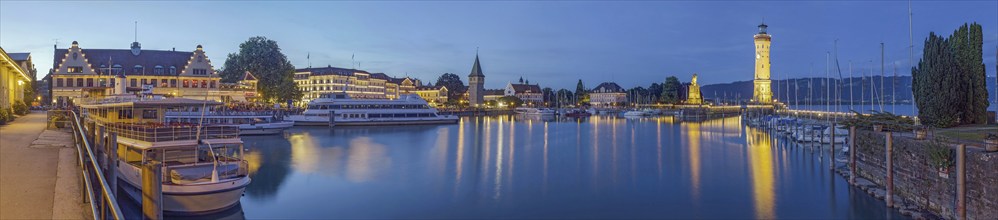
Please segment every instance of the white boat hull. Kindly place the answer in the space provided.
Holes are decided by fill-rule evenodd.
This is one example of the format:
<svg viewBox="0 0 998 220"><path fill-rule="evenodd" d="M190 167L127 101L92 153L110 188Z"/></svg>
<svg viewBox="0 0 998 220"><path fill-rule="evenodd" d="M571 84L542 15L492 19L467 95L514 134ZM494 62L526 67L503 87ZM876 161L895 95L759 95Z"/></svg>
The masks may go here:
<svg viewBox="0 0 998 220"><path fill-rule="evenodd" d="M223 180L216 183L203 183L182 185L166 184L162 184L162 206L164 212L168 212L188 214L194 213L195 214L217 212L236 205L245 191L245 187L251 182L249 177L238 178ZM138 168L118 163L124 166L119 168L119 182L129 197L140 204L142 200L141 183L141 174Z"/></svg>
<svg viewBox="0 0 998 220"><path fill-rule="evenodd" d="M347 120L345 119L334 121L334 126L364 126L387 125L421 125L444 124L452 124L457 123L459 119L455 116L439 116L441 117L429 118L389 119L353 119ZM328 117L316 116L293 115L286 117L286 119L292 121L295 126L329 126L330 123Z"/></svg>
<svg viewBox="0 0 998 220"><path fill-rule="evenodd" d="M239 125L240 135L266 135L277 134L281 133L285 130L294 126L296 124L293 122L276 122L272 123L248 124L243 124Z"/></svg>

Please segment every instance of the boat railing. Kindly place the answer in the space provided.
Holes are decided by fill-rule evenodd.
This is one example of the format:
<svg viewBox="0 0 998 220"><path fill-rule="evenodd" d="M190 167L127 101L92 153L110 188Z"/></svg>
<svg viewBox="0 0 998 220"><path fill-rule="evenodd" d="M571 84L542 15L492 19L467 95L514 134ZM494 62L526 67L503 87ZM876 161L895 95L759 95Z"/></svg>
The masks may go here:
<svg viewBox="0 0 998 220"><path fill-rule="evenodd" d="M209 125L203 126L200 130L200 136L198 136L198 128L197 124L181 123L145 124L136 124L116 123L107 125L108 132L116 132L118 136L142 141L153 142L173 141L184 140L195 140L199 137L202 139L218 139L237 138L239 133L238 126L229 126Z"/></svg>
<svg viewBox="0 0 998 220"><path fill-rule="evenodd" d="M95 157L95 151L87 134L92 134L92 132L85 129L77 113L73 111L57 111L49 114L66 114L62 117L70 118L71 129L73 132L74 141L77 152L78 163L81 168L81 174L84 184L87 202L89 203L94 219L124 219L122 212L115 194L104 174L105 172L98 163L102 158ZM117 172L114 169L107 172Z"/></svg>
<svg viewBox="0 0 998 220"><path fill-rule="evenodd" d="M278 112L274 111L211 111L209 112L205 112L203 115L207 116L273 116ZM183 111L166 111L164 116L196 116L198 117L203 116L201 112Z"/></svg>

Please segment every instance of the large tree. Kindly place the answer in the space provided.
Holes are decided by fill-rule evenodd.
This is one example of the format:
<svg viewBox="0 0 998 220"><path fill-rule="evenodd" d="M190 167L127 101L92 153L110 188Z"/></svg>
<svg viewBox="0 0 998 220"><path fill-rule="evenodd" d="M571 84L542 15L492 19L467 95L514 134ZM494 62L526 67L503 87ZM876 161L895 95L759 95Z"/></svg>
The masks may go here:
<svg viewBox="0 0 998 220"><path fill-rule="evenodd" d="M680 102L679 95L681 84L676 76L668 76L662 86L661 98L660 98L662 102L671 104L675 104Z"/></svg>
<svg viewBox="0 0 998 220"><path fill-rule="evenodd" d="M576 89L574 94L578 103L579 104L588 103L589 101L588 91L584 85L581 79L579 79L577 84Z"/></svg>
<svg viewBox="0 0 998 220"><path fill-rule="evenodd" d="M570 91L566 89L559 89L556 93L557 98L556 98L558 105L569 105L574 104L572 100L574 99L574 94Z"/></svg>
<svg viewBox="0 0 998 220"><path fill-rule="evenodd" d="M984 82L986 79L983 61L982 36L980 25L975 23L970 25L962 25L948 39L931 32L925 43L923 57L912 71L912 88L921 121L926 124L941 127L949 127L963 124L986 123L986 109L988 105L986 87Z"/></svg>
<svg viewBox="0 0 998 220"><path fill-rule="evenodd" d="M302 93L297 87L293 80L295 68L288 60L282 52L276 41L261 36L252 37L239 45L239 51L228 55L221 76L224 82L234 82L240 80L246 72L250 72L258 79L257 90L261 95L263 101L271 103L283 103L289 101L296 101L301 99Z"/></svg>
<svg viewBox="0 0 998 220"><path fill-rule="evenodd" d="M660 101L660 99L663 89L662 84L656 83L652 83L648 88L648 94L650 99L656 102Z"/></svg>
<svg viewBox="0 0 998 220"><path fill-rule="evenodd" d="M451 73L443 73L437 80L433 86L445 86L448 90L448 100L461 100L463 94L467 89L464 83L463 83L458 75Z"/></svg>
<svg viewBox="0 0 998 220"><path fill-rule="evenodd" d="M554 94L553 89L549 87L546 87L542 89L543 101L546 105L550 106L554 104Z"/></svg>

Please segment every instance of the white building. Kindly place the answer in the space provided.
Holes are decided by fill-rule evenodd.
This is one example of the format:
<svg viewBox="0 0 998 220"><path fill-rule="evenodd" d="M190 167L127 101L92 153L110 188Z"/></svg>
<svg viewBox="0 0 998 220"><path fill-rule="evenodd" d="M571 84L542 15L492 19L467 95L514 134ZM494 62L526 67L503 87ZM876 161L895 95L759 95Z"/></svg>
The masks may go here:
<svg viewBox="0 0 998 220"><path fill-rule="evenodd" d="M590 105L596 107L610 107L620 105L626 102L627 98L626 91L617 84L612 82L606 82L599 84L596 88L592 89L589 95L590 97Z"/></svg>

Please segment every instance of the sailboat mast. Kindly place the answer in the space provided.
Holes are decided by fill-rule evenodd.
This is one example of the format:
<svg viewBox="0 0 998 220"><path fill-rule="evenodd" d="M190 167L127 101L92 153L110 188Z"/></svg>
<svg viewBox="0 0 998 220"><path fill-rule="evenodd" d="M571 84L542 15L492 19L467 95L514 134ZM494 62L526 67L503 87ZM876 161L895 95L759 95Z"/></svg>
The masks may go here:
<svg viewBox="0 0 998 220"><path fill-rule="evenodd" d="M908 4L909 26L909 62L910 68L908 69L913 69L914 67L913 54L913 48L912 25L912 13L911 0L909 0ZM914 91L911 92L911 96L912 112L913 116L917 116L916 109L916 105L914 97ZM913 76L912 78L912 82L914 80Z"/></svg>
<svg viewBox="0 0 998 220"><path fill-rule="evenodd" d="M855 103L854 97L853 72L852 63L850 59L849 64L849 81L850 99L849 103L850 107L850 110L854 110L854 101Z"/></svg>
<svg viewBox="0 0 998 220"><path fill-rule="evenodd" d="M884 93L885 95L884 88L885 66L884 48L884 44L882 41L881 46L881 75L880 86L879 101L880 111L882 112L884 111L883 107L884 103Z"/></svg>

